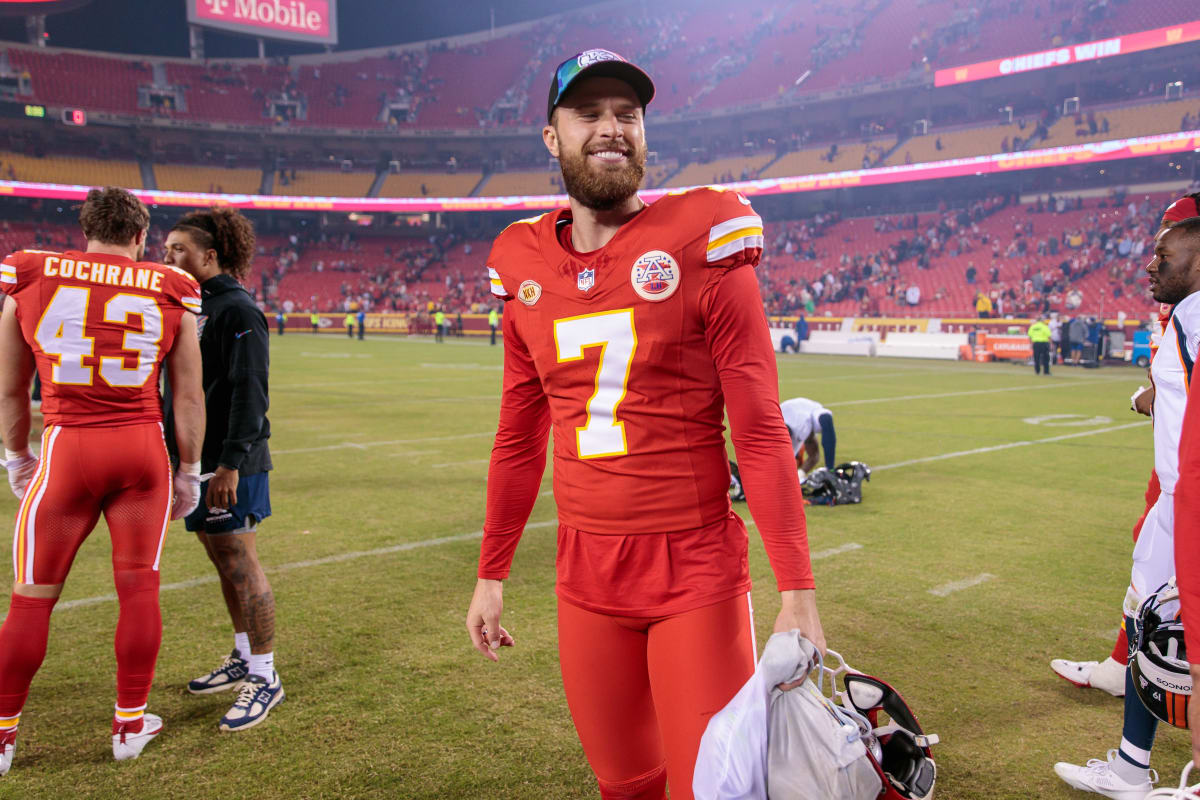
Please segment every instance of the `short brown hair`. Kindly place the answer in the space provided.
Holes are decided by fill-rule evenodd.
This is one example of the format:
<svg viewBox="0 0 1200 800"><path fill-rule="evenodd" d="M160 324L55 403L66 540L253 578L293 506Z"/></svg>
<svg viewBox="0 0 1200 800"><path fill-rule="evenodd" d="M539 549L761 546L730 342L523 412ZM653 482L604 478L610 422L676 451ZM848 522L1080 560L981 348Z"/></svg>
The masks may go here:
<svg viewBox="0 0 1200 800"><path fill-rule="evenodd" d="M205 250L216 250L218 267L241 281L249 274L255 253L255 234L251 222L237 209L226 207L214 207L209 209L192 211L183 215L170 230L186 232L196 245Z"/></svg>
<svg viewBox="0 0 1200 800"><path fill-rule="evenodd" d="M131 243L141 231L148 229L150 222L150 214L144 203L126 189L111 186L100 189L93 189L89 191L81 209L79 220L86 238L91 241L114 245L126 245Z"/></svg>

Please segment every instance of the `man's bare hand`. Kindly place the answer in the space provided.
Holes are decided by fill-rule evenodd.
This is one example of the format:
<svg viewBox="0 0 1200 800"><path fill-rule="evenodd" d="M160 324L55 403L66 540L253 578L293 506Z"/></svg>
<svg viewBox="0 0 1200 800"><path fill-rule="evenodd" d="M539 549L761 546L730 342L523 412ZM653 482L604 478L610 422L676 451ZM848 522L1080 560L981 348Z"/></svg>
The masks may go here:
<svg viewBox="0 0 1200 800"><path fill-rule="evenodd" d="M823 656L826 651L826 643L815 601L815 590L791 590L780 592L782 605L773 630L776 633L798 629L804 637L813 643Z"/></svg>
<svg viewBox="0 0 1200 800"><path fill-rule="evenodd" d="M503 608L503 583L498 580L478 579L468 611L466 625L473 647L492 661L498 661L497 650L501 647L512 647L516 640L499 624Z"/></svg>
<svg viewBox="0 0 1200 800"><path fill-rule="evenodd" d="M1150 417L1152 415L1155 392L1153 385L1147 388L1140 388L1140 391L1133 396L1131 403L1133 410L1140 414Z"/></svg>

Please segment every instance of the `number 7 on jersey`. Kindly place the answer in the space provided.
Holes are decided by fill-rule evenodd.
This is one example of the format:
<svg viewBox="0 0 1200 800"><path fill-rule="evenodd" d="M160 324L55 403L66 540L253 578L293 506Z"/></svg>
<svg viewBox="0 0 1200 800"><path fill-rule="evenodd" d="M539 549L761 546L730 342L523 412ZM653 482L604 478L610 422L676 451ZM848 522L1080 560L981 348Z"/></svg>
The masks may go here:
<svg viewBox="0 0 1200 800"><path fill-rule="evenodd" d="M576 428L578 457L583 459L623 455L628 452L623 421L617 420L617 408L625 397L630 369L637 345L632 308L628 308L554 320L554 335L559 363L584 359L586 348L600 347L601 351L595 379L595 390L586 404L587 420L584 426Z"/></svg>

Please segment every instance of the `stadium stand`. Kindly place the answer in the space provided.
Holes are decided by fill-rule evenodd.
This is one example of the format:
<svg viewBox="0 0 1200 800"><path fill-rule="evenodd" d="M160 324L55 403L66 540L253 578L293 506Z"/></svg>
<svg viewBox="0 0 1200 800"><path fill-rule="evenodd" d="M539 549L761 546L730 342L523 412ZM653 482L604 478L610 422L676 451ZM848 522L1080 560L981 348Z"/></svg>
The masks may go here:
<svg viewBox="0 0 1200 800"><path fill-rule="evenodd" d="M836 150L829 145L801 150L784 155L761 172L761 177L766 178L795 176L862 169L864 158L869 158L868 149L873 153L885 152L895 145L894 139L866 144L837 145Z"/></svg>
<svg viewBox="0 0 1200 800"><path fill-rule="evenodd" d="M479 196L536 195L551 195L563 193L561 174L546 169L534 171L498 173L490 176L478 192Z"/></svg>
<svg viewBox="0 0 1200 800"><path fill-rule="evenodd" d="M174 164L154 164L154 173L158 189L170 191L199 191L240 194L258 194L262 183L262 169L232 169Z"/></svg>
<svg viewBox="0 0 1200 800"><path fill-rule="evenodd" d="M482 174L477 172L461 172L454 174L431 172L403 172L387 175L379 194L383 197L418 197L422 196L443 197L468 197L483 178Z"/></svg>
<svg viewBox="0 0 1200 800"><path fill-rule="evenodd" d="M687 165L669 179L664 185L668 187L692 186L752 179L758 177L759 172L774 156L766 153L753 156L719 159L703 163L695 163Z"/></svg>
<svg viewBox="0 0 1200 800"><path fill-rule="evenodd" d="M1035 128L1032 124L1023 129L1016 124L1008 125L993 125L941 131L935 130L927 134L913 137L903 142L887 160L889 165L938 161L971 156L1012 151L1012 136L1029 136Z"/></svg>
<svg viewBox="0 0 1200 800"><path fill-rule="evenodd" d="M1200 118L1186 129L1181 123L1181 118L1194 112L1200 117L1200 106L1194 98L1190 101L1165 101L1132 106L1088 109L1077 114L1062 117L1049 127L1049 132L1045 140L1044 146L1058 146L1122 138L1129 138L1188 129L1200 128Z"/></svg>
<svg viewBox="0 0 1200 800"><path fill-rule="evenodd" d="M9 180L79 185L114 185L141 188L142 181L138 165L129 161L62 156L38 158L8 151L0 151L0 175Z"/></svg>
<svg viewBox="0 0 1200 800"><path fill-rule="evenodd" d="M288 171L286 180L282 171L275 176L272 193L277 195L296 196L314 196L365 197L375 178L374 173L362 172L341 172L326 170L299 170Z"/></svg>

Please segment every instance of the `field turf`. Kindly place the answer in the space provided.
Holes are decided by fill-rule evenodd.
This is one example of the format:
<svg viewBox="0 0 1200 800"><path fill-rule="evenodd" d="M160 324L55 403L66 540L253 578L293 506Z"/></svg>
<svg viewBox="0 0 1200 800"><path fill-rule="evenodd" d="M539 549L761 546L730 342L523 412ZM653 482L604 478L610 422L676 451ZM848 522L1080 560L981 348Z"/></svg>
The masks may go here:
<svg viewBox="0 0 1200 800"><path fill-rule="evenodd" d="M113 763L109 743L115 668L111 643L116 617L105 528L100 527L82 548L53 621L49 653L25 707L14 770L0 781L0 798L541 798L557 800L598 797L564 703L555 653L554 500L540 498L506 586L504 622L518 642L494 665L471 650L462 622L472 590L484 504L486 464L497 415L501 351L482 342L290 335L272 340L273 507L258 542L277 597L277 662L289 698L260 727L237 735L217 732L232 695L189 696L186 681L216 665L231 646L231 632L212 570L195 539L173 523L162 561L164 640L149 708L165 718L167 729L136 762ZM836 413L839 460L861 459L875 468L861 506L809 508L809 533L827 642L854 666L887 679L904 693L925 726L944 740L936 749L940 800L1079 797L1052 773L1053 761L1100 757L1119 742L1120 700L1070 686L1049 671L1050 658L1103 659L1110 650L1129 573L1131 538L1153 457L1149 423L1128 410L1128 396L1145 376L1134 368L1059 368L1047 379L1024 366L782 355L780 395L817 398ZM751 528L751 560L760 647L768 635L779 604L761 542ZM1188 757L1186 733L1163 727L1152 764L1172 783ZM16 501L5 491L0 516L11 520Z"/></svg>

